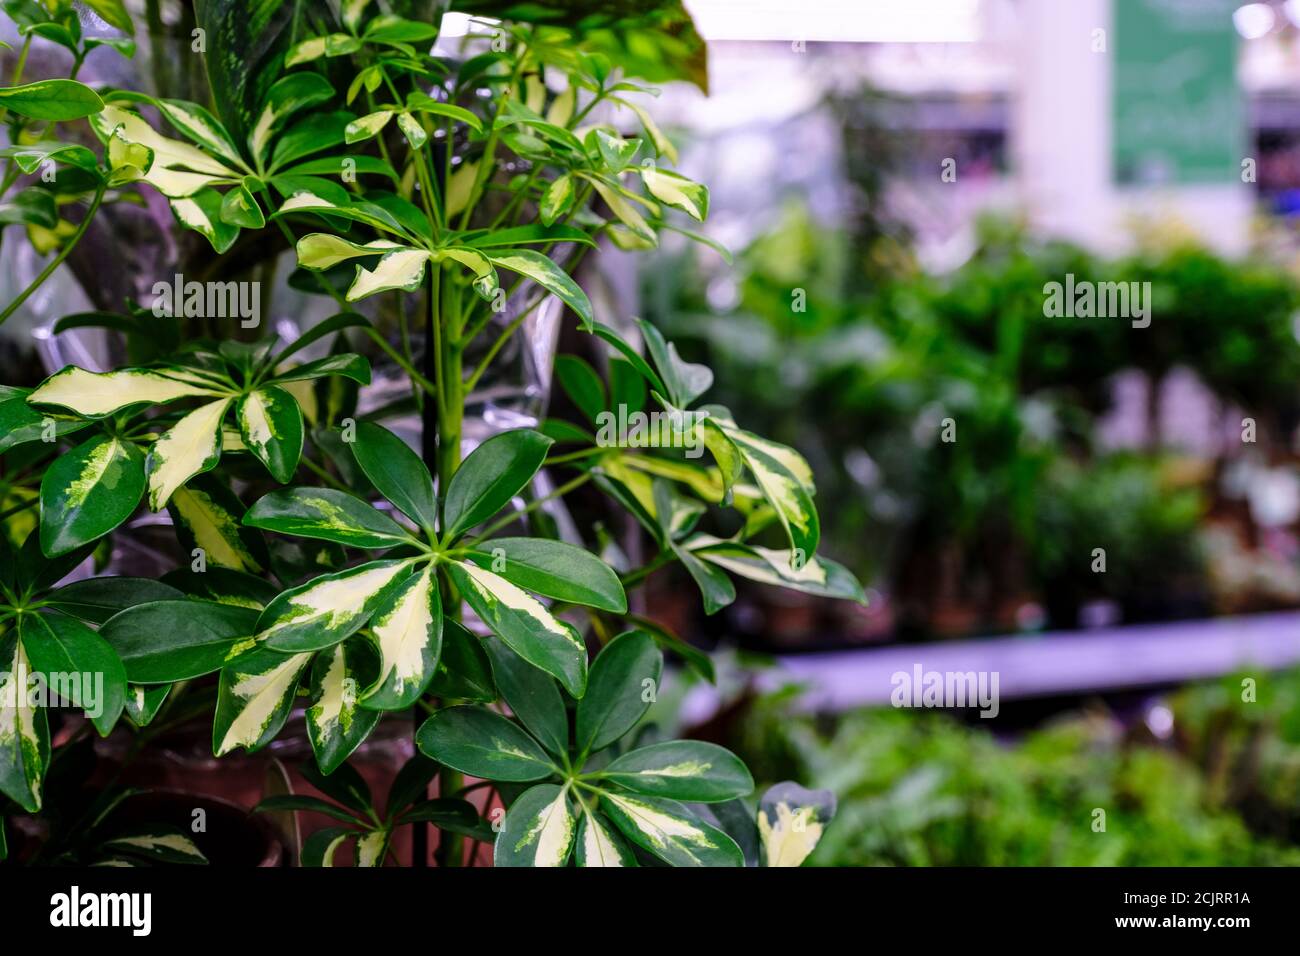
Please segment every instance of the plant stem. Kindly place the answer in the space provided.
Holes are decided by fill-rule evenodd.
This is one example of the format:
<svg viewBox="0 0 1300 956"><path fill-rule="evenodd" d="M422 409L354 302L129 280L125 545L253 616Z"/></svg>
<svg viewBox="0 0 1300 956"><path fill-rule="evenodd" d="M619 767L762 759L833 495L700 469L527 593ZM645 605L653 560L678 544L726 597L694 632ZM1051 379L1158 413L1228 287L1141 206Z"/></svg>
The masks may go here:
<svg viewBox="0 0 1300 956"><path fill-rule="evenodd" d="M101 185L97 190L89 208L78 228L59 252L29 286L0 313L0 326L4 323L48 278L66 258L84 235L100 205L106 187Z"/></svg>

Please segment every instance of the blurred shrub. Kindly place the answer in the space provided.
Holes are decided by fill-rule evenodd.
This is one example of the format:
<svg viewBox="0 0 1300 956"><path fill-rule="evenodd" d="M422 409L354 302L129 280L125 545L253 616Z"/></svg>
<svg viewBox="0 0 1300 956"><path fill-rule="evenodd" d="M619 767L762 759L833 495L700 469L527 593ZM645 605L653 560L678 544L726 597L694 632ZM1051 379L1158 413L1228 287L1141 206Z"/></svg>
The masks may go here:
<svg viewBox="0 0 1300 956"><path fill-rule="evenodd" d="M741 751L760 780L788 774L806 784L833 789L839 800L838 815L812 859L820 865L1101 866L1300 865L1300 849L1254 835L1236 812L1216 805L1196 765L1172 750L1125 742L1117 724L1105 717L1080 717L1035 731L1014 744L1002 744L986 729L962 726L943 713L879 710L852 712L821 728L813 718L791 717L784 704L760 705L754 719L743 723ZM1105 832L1094 832L1094 809L1105 810Z"/></svg>

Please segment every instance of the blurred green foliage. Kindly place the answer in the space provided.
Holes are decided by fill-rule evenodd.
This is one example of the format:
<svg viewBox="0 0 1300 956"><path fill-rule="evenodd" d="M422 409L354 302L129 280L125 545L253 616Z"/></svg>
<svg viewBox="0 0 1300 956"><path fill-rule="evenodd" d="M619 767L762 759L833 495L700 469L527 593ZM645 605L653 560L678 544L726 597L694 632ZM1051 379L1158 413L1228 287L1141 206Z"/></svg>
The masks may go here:
<svg viewBox="0 0 1300 956"><path fill-rule="evenodd" d="M1297 788L1300 777L1300 674L1262 677L1259 703L1241 703L1239 681L1188 689L1174 701L1176 743L1158 743L1140 726L1126 732L1121 723L1100 710L1050 723L1010 743L979 726L966 726L941 713L883 709L853 712L832 720L791 715L786 695L760 700L750 718L737 722L738 747L759 780L792 777L808 785L832 789L839 799L839 814L812 859L820 865L1010 865L1071 866L1300 865ZM1095 810L1105 810L1105 832L1094 830Z"/></svg>
<svg viewBox="0 0 1300 956"><path fill-rule="evenodd" d="M930 275L901 260L897 272L861 291L865 252L852 234L822 227L799 205L792 205L739 256L734 272L713 271L691 252L652 271L645 290L648 315L677 341L684 354L714 367L719 402L746 410L768 434L805 452L818 475L819 500L829 515L826 549L869 580L934 579L937 552L959 552L963 580L993 579L975 588L984 594L1028 585L1061 591L1043 596L1048 606L1072 607L1094 577L1076 543L1080 529L1107 527L1115 533L1104 545L1117 566L1140 570L1144 587L1183 583L1197 572L1194 537L1204 504L1189 491L1171 495L1159 447L1109 460L1097 443L1097 423L1110 408L1114 375L1135 368L1158 380L1176 366L1188 367L1224 401L1236 403L1257 419L1262 442L1282 443L1300 418L1300 349L1293 326L1300 295L1290 274L1269 264L1226 260L1202 248L1167 241L1124 259L1104 259L1072 244L1034 239L1017 223L993 219L980 222L973 254L950 275ZM1152 318L1148 328L1135 328L1125 319L1044 316L1045 285L1072 274L1080 282L1150 282ZM917 595L914 604L933 603L933 595Z"/></svg>

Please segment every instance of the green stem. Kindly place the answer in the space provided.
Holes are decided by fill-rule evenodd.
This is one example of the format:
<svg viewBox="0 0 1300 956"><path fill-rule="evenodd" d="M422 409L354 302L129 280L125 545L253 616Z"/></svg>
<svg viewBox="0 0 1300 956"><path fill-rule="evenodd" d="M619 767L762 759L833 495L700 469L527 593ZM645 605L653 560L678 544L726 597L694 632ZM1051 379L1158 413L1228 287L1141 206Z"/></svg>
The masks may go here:
<svg viewBox="0 0 1300 956"><path fill-rule="evenodd" d="M77 229L60 251L30 285L0 313L0 326L4 323L49 277L68 256L86 232L100 205L106 188L102 184L97 190L89 208Z"/></svg>

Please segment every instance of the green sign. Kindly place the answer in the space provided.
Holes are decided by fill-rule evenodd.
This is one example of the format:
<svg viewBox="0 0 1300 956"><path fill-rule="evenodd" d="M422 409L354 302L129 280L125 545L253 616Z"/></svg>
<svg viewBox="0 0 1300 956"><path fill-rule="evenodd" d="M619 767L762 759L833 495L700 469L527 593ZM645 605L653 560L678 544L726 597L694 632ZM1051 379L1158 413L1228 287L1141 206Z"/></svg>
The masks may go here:
<svg viewBox="0 0 1300 956"><path fill-rule="evenodd" d="M1236 76L1237 35L1232 20L1235 0L1113 0L1112 65L1113 174L1116 182L1127 184L1176 184L1240 182L1241 163L1244 157L1245 111Z"/></svg>

